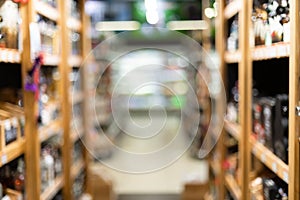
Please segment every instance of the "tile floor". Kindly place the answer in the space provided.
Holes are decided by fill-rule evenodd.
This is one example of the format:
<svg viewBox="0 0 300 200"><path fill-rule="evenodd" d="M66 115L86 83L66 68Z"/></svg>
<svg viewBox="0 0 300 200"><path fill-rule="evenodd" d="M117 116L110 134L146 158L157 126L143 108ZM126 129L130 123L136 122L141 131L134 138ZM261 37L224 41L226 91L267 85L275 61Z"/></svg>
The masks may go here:
<svg viewBox="0 0 300 200"><path fill-rule="evenodd" d="M204 160L198 160L190 157L188 150L181 157L172 164L159 170L149 173L135 174L127 173L115 170L96 161L92 166L95 170L100 169L105 170L113 182L113 188L120 200L136 200L141 199L145 200L152 199L158 200L162 199L166 200L170 199L174 200L178 199L185 182L194 179L205 182L208 178L208 163ZM176 152L180 147L188 142L186 135L179 126L181 120L178 114L169 114L167 120L161 115L152 115L152 120L149 121L149 117L147 113L137 113L133 115L132 119L136 123L123 123L130 125L125 129L130 130L130 134L137 136L140 134L150 138L144 139L131 137L122 133L116 143L119 148L136 153L145 153L153 151L163 146L172 140L177 133L179 138L176 145L172 145L173 151ZM127 160L117 153L113 153L112 156L104 161L114 163L119 163L119 166L125 165ZM162 120L164 125L157 134L152 137L150 137L154 130L159 126L160 127ZM138 165L139 168L148 167L150 163L144 162L134 163L134 165ZM144 128L142 133L140 128L134 128L136 125L143 126L148 124L150 121L152 124L146 128ZM166 158L158 158L162 160Z"/></svg>

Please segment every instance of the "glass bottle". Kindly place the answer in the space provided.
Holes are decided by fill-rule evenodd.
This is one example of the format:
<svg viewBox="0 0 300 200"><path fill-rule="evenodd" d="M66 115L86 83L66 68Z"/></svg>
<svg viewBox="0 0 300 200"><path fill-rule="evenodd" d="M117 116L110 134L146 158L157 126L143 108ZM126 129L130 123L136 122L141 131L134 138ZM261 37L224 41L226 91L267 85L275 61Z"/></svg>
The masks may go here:
<svg viewBox="0 0 300 200"><path fill-rule="evenodd" d="M24 162L22 159L19 159L18 162L17 171L15 175L14 176L14 181L13 179L14 184L14 188L18 191L23 193L24 191L25 184L25 180L24 167L25 167Z"/></svg>
<svg viewBox="0 0 300 200"><path fill-rule="evenodd" d="M54 169L54 159L51 155L49 149L43 149L42 153L41 164L41 174L42 190L44 190L48 187L54 183L55 174Z"/></svg>

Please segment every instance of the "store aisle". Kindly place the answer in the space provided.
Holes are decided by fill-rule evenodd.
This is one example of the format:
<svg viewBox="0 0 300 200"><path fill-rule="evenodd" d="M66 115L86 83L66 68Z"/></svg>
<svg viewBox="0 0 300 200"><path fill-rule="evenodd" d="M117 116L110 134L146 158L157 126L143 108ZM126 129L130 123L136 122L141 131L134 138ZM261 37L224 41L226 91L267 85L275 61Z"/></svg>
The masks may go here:
<svg viewBox="0 0 300 200"><path fill-rule="evenodd" d="M176 199L183 190L184 182L195 179L203 182L208 179L208 167L206 161L197 160L190 157L188 150L176 161L171 165L151 173L141 174L131 174L117 171L110 168L99 163L95 163L91 168L100 168L106 170L108 175L110 176L114 184L114 190L119 196L121 200L132 199L154 199ZM169 142L177 133L180 138L180 142L176 145L178 148L185 143L188 142L185 133L178 131L180 123L180 114L176 113L168 113L168 117L165 122L165 126L161 129L157 135L145 140L129 137L122 134L117 144L121 148L127 151L145 153L153 151ZM144 112L136 112L131 116L137 125L146 125L149 121L148 113ZM128 128L131 132L129 133L135 135L142 134L145 136L153 134L151 128L145 128L143 133L134 133L135 130L134 126ZM162 114L152 114L152 120L154 127L156 122L159 126L164 119ZM114 159L120 163L126 163L126 160L116 153L108 159ZM146 166L150 163L143 162L145 163L135 163L135 165L140 165L140 167ZM176 152L177 148L173 150Z"/></svg>

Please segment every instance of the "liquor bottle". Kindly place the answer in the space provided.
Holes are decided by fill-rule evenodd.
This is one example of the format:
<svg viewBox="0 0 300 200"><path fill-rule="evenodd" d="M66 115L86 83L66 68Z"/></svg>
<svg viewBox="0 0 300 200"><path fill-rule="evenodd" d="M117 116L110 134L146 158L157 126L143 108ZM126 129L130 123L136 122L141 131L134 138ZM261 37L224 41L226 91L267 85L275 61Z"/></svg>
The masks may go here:
<svg viewBox="0 0 300 200"><path fill-rule="evenodd" d="M46 189L48 187L54 183L55 174L54 169L54 159L50 153L50 150L47 148L42 150L41 167L41 177L42 187L42 191Z"/></svg>
<svg viewBox="0 0 300 200"><path fill-rule="evenodd" d="M232 23L230 28L230 32L229 36L227 40L227 49L230 51L234 51L238 49L238 19L236 16L234 20Z"/></svg>
<svg viewBox="0 0 300 200"><path fill-rule="evenodd" d="M24 163L25 162L21 159L19 159L18 162L17 171L15 175L14 176L14 188L18 191L24 193L25 181L24 166L25 168Z"/></svg>

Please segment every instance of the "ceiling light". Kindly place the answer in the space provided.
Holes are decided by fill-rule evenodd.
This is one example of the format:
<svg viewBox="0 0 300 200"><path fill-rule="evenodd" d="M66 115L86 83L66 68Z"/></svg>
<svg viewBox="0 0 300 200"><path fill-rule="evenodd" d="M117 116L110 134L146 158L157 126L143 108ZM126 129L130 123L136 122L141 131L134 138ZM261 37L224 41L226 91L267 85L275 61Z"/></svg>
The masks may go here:
<svg viewBox="0 0 300 200"><path fill-rule="evenodd" d="M206 8L204 11L206 17L208 17L210 19L217 16L216 11L214 8Z"/></svg>
<svg viewBox="0 0 300 200"><path fill-rule="evenodd" d="M167 27L168 28L171 30L203 30L208 29L208 25L206 21L202 20L184 20L182 21L172 21L168 22Z"/></svg>
<svg viewBox="0 0 300 200"><path fill-rule="evenodd" d="M157 24L159 20L158 12L156 11L146 11L146 19L149 24Z"/></svg>
<svg viewBox="0 0 300 200"><path fill-rule="evenodd" d="M144 1L146 10L156 10L157 8L157 1L155 0L146 0Z"/></svg>
<svg viewBox="0 0 300 200"><path fill-rule="evenodd" d="M140 29L140 23L136 21L101 21L103 22L98 22L95 27L97 31L131 31Z"/></svg>

